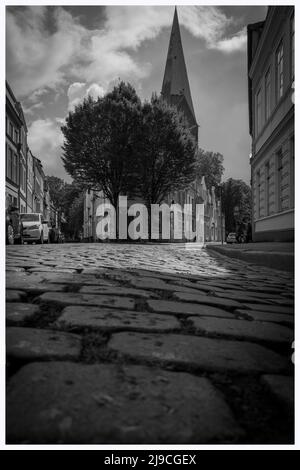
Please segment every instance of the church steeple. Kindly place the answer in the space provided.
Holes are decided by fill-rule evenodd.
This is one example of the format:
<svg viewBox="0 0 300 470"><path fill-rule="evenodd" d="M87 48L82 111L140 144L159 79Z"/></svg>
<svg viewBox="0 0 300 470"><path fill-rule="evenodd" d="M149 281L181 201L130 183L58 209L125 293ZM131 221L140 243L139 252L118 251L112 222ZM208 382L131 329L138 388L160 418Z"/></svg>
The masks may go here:
<svg viewBox="0 0 300 470"><path fill-rule="evenodd" d="M190 127L192 133L198 142L198 127L195 114L190 89L187 71L184 57L177 11L177 8L175 7L173 22L169 45L167 59L162 88L162 96L168 103L176 106L180 110L184 112Z"/></svg>

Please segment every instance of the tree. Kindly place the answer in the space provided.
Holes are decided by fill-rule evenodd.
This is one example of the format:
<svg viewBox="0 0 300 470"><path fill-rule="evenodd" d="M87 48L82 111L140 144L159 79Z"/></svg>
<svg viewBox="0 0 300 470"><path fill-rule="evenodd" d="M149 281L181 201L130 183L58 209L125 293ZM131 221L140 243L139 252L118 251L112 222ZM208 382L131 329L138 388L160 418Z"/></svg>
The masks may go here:
<svg viewBox="0 0 300 470"><path fill-rule="evenodd" d="M47 176L45 177L46 185L48 186L50 197L56 208L61 208L64 199L65 185L66 185L65 181L60 178L53 176Z"/></svg>
<svg viewBox="0 0 300 470"><path fill-rule="evenodd" d="M83 194L81 194L75 198L72 203L69 210L67 227L66 228L66 233L70 238L74 240L79 239L82 233L83 221L84 203Z"/></svg>
<svg viewBox="0 0 300 470"><path fill-rule="evenodd" d="M196 149L195 142L186 124L183 114L179 113L175 107L169 106L166 102L154 95L150 102L145 102L142 109L142 114L143 118L137 145L139 152L138 167L136 177L136 189L138 194L142 197L149 209L151 204L157 203L161 203L166 196L171 192L185 188L192 182L195 177L195 165Z"/></svg>
<svg viewBox="0 0 300 470"><path fill-rule="evenodd" d="M141 102L132 86L122 82L109 93L95 101L90 97L75 108L74 112L70 112L65 125L61 128L65 138L62 160L67 171L77 182L97 190L103 190L104 194L116 209L120 193L127 194L131 179L132 170L135 160L135 151L136 133L141 117Z"/></svg>
<svg viewBox="0 0 300 470"><path fill-rule="evenodd" d="M222 176L224 172L224 168L223 163L224 159L223 155L219 153L215 153L211 151L206 151L200 148L197 153L197 173L199 177L205 177L205 182L208 189L211 189L212 186L216 187L220 184Z"/></svg>
<svg viewBox="0 0 300 470"><path fill-rule="evenodd" d="M60 210L63 213L66 220L63 224L63 231L68 238L75 238L80 230L81 230L83 222L83 187L79 184L77 182L67 183L63 180L54 176L46 176L46 183L49 189L50 197L56 208Z"/></svg>
<svg viewBox="0 0 300 470"><path fill-rule="evenodd" d="M246 229L247 224L251 221L251 188L243 181L230 178L226 182L222 184L222 210L225 216L225 229L226 233L235 232L237 229L242 231Z"/></svg>

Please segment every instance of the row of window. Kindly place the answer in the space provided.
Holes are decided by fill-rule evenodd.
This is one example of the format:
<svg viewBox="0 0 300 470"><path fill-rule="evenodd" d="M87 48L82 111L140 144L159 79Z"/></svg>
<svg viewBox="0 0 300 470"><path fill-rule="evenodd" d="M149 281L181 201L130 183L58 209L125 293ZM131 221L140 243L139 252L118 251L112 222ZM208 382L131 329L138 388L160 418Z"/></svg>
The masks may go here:
<svg viewBox="0 0 300 470"><path fill-rule="evenodd" d="M17 185L20 185L21 190L26 191L26 169L23 163L20 163L18 154L13 151L11 147L7 146L6 149L7 150L6 155L6 177L10 180Z"/></svg>
<svg viewBox="0 0 300 470"><path fill-rule="evenodd" d="M293 203L294 195L294 143L293 138L290 142L291 147L290 158L290 168L288 172L290 176L289 187L289 197L283 194L286 187L285 181L287 169L284 172L283 159L283 153L281 148L276 154L276 170L274 184L275 182L276 200L277 206L271 213L280 212L288 209L294 207L294 201ZM271 215L270 192L270 182L271 178L270 169L270 163L268 160L264 166L264 182L262 179L262 171L258 170L256 174L256 205L258 218ZM263 184L264 186L264 203L261 202L261 195Z"/></svg>
<svg viewBox="0 0 300 470"><path fill-rule="evenodd" d="M20 142L24 153L26 153L26 142L25 135L23 130L20 130L14 126L13 122L6 117L6 133L17 146Z"/></svg>
<svg viewBox="0 0 300 470"><path fill-rule="evenodd" d="M256 134L257 136L262 129L264 123L267 122L271 115L272 109L272 77L271 73L272 69L270 66L264 76L263 83L256 94L255 100ZM283 96L284 92L284 76L285 70L284 65L285 57L283 38L277 48L275 54L275 104L277 104ZM290 27L290 52L291 74L291 81L294 82L294 70L295 66L294 47L295 34L294 25L294 15L292 16ZM263 104L263 91L264 93L264 107Z"/></svg>

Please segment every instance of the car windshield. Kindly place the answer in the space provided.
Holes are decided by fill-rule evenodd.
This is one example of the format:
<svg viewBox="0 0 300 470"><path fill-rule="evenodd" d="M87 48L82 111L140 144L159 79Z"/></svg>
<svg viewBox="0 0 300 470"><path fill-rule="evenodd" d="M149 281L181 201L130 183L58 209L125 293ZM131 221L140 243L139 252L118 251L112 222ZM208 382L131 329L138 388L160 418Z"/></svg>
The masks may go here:
<svg viewBox="0 0 300 470"><path fill-rule="evenodd" d="M38 222L39 220L39 215L37 214L21 214L21 219L24 221L33 221Z"/></svg>

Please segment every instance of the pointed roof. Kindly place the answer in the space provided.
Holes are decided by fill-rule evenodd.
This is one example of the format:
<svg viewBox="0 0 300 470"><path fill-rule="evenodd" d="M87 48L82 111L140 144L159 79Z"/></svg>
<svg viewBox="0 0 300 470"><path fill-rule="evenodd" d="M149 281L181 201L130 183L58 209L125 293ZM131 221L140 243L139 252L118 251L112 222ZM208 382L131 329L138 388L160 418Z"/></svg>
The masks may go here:
<svg viewBox="0 0 300 470"><path fill-rule="evenodd" d="M162 88L162 95L165 100L171 104L179 105L180 101L178 98L184 96L187 105L194 121L196 124L196 119L191 95L188 77L185 61L181 38L179 23L178 19L177 8L175 7L173 22L169 45L166 65Z"/></svg>

